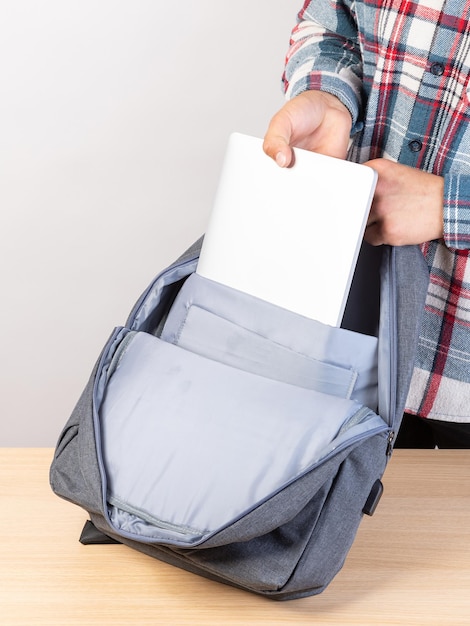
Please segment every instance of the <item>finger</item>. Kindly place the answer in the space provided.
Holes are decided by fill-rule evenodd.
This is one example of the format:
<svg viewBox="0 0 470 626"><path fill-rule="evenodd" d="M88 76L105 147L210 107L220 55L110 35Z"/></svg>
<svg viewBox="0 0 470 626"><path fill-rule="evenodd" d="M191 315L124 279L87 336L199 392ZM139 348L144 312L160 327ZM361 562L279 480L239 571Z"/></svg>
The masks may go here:
<svg viewBox="0 0 470 626"><path fill-rule="evenodd" d="M364 240L368 243L373 246L378 246L384 244L383 238L380 227L378 222L374 222L366 226L364 236Z"/></svg>
<svg viewBox="0 0 470 626"><path fill-rule="evenodd" d="M293 152L287 141L284 137L267 132L263 144L263 151L269 156L281 167L287 167L291 164L293 157Z"/></svg>
<svg viewBox="0 0 470 626"><path fill-rule="evenodd" d="M292 164L293 156L293 152L290 145L291 137L291 127L289 119L282 109L271 120L264 138L263 147L264 152L274 160L280 167L287 167Z"/></svg>

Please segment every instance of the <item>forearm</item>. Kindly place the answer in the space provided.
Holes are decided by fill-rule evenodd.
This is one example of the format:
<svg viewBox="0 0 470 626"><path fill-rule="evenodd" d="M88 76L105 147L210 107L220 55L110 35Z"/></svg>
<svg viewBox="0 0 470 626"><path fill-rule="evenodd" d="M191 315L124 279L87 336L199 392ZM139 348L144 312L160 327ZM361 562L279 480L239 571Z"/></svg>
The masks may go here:
<svg viewBox="0 0 470 626"><path fill-rule="evenodd" d="M470 174L453 174L451 173L444 176L444 241L449 248L466 250L470 249Z"/></svg>
<svg viewBox="0 0 470 626"><path fill-rule="evenodd" d="M357 28L354 19L345 2L327 2L323 3L313 0L299 13L298 23L293 31L283 79L286 96L290 99L306 90L319 90L328 92L338 97L350 112L354 126L360 120L361 110L362 63L358 40Z"/></svg>

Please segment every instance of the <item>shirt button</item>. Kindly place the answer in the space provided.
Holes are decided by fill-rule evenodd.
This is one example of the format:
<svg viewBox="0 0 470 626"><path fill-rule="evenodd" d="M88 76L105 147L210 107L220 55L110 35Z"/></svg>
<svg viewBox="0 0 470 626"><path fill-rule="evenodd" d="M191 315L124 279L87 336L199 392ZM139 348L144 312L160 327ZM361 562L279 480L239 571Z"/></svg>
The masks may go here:
<svg viewBox="0 0 470 626"><path fill-rule="evenodd" d="M435 62L431 64L430 68L430 72L435 76L442 76L444 73L445 69L444 64L443 64L439 62Z"/></svg>
<svg viewBox="0 0 470 626"><path fill-rule="evenodd" d="M408 145L410 150L413 152L419 152L422 150L423 146L422 142L418 140L411 140Z"/></svg>

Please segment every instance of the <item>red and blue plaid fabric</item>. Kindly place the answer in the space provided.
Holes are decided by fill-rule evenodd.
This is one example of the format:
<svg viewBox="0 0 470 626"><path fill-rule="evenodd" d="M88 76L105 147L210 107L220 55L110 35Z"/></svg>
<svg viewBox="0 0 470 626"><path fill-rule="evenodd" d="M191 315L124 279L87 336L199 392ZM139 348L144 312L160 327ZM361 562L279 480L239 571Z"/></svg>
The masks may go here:
<svg viewBox="0 0 470 626"><path fill-rule="evenodd" d="M308 89L320 89L335 94L350 110L353 120L353 143L348 158L358 162L383 157L443 176L445 181L444 214L444 239L423 245L422 249L430 269L431 278L419 341L417 358L407 403L407 412L445 421L470 422L470 43L470 0L312 0L304 3L293 31L283 79L288 99Z"/></svg>

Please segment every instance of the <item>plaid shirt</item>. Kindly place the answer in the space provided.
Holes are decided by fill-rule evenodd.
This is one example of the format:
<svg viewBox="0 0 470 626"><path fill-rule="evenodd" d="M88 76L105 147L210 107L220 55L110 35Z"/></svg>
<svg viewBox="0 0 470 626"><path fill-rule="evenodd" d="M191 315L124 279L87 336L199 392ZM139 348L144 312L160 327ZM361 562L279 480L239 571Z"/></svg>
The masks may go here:
<svg viewBox="0 0 470 626"><path fill-rule="evenodd" d="M375 157L385 157L444 177L444 238L421 246L430 270L430 282L419 342L417 358L407 402L407 412L447 421L470 422L470 187L470 0L311 0L304 3L293 32L283 80L287 98L309 89L320 89L336 95L348 107L353 119L353 142L349 158L360 163Z"/></svg>

